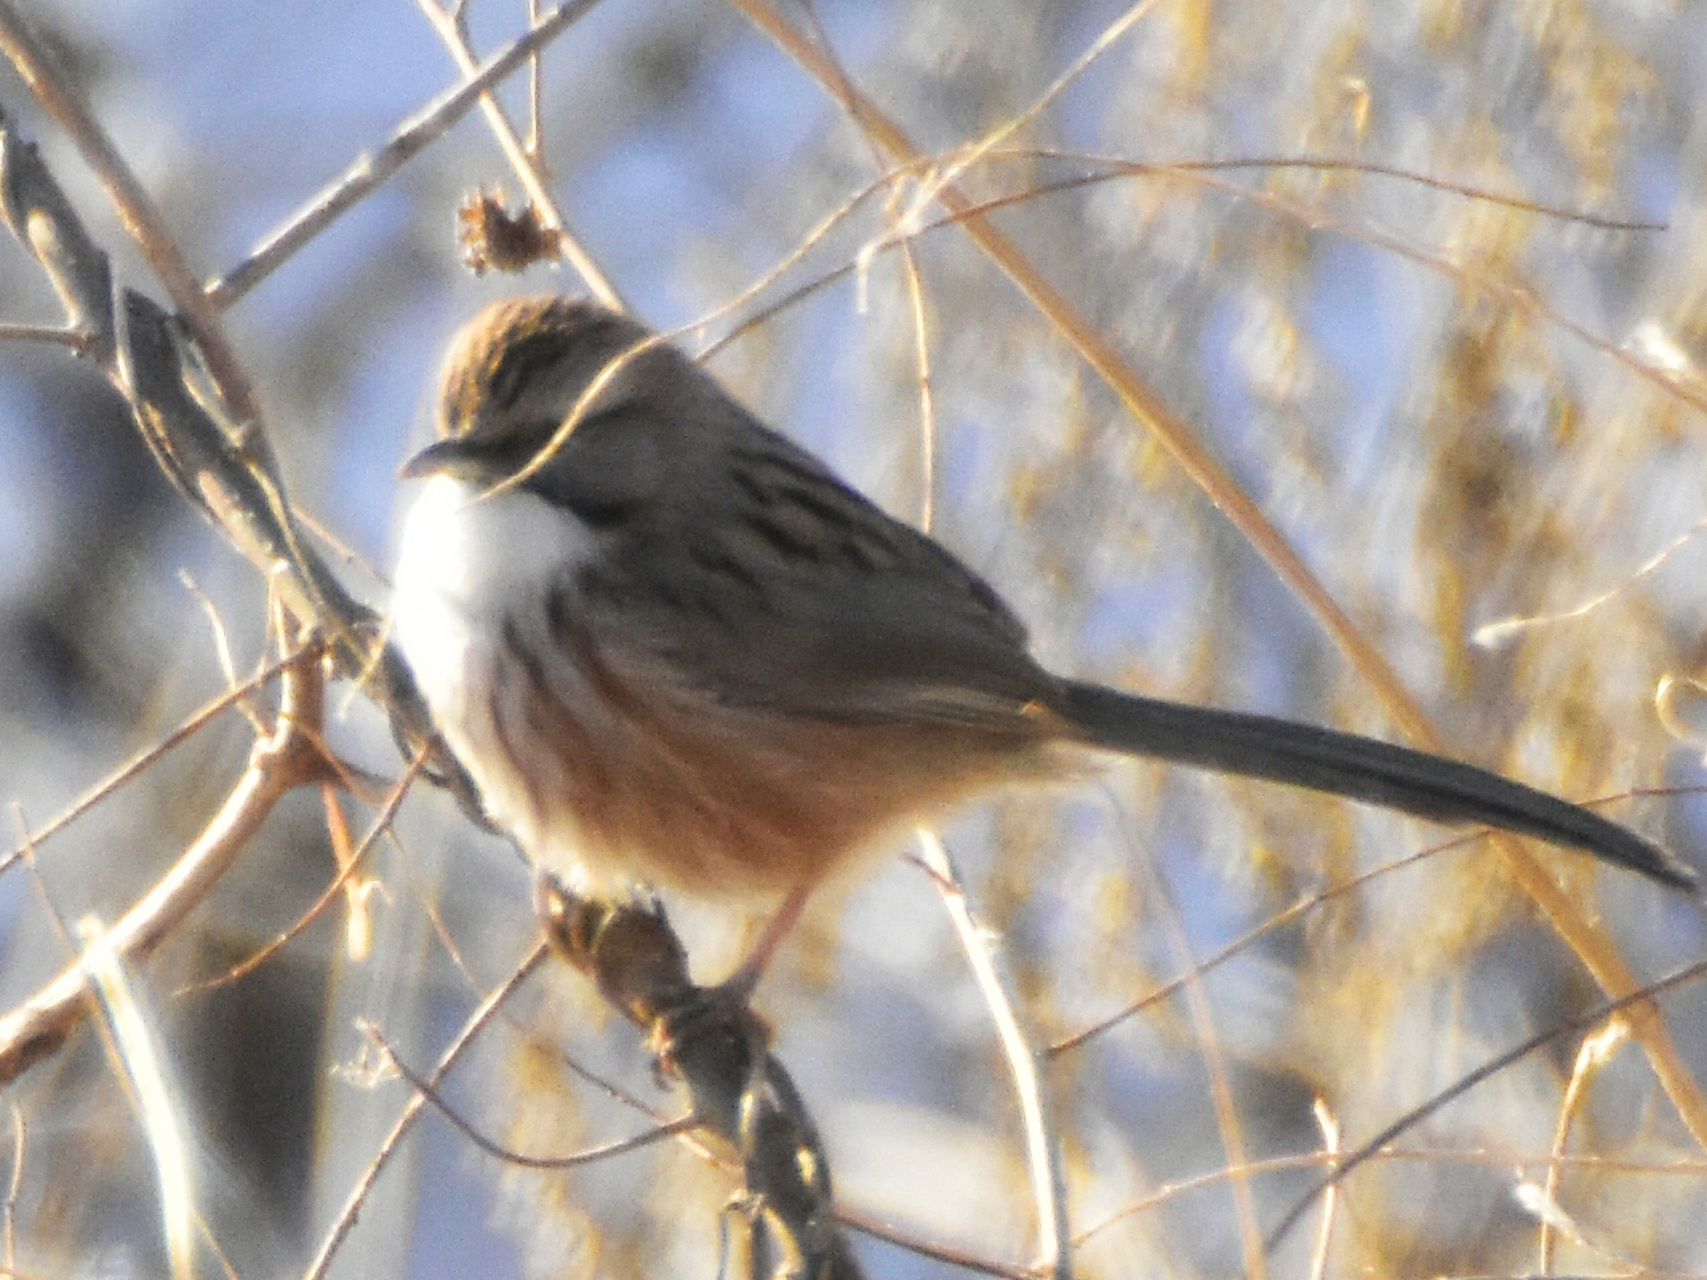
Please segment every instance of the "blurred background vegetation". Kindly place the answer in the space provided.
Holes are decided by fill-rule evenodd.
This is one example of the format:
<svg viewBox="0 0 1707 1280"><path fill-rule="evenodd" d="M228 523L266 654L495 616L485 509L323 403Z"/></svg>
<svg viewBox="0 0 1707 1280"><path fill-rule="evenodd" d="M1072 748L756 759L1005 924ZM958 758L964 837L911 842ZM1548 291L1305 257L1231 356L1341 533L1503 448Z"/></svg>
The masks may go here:
<svg viewBox="0 0 1707 1280"><path fill-rule="evenodd" d="M604 0L544 56L540 125L553 194L574 234L640 316L700 344L815 280L841 277L768 315L711 362L737 393L897 514L930 527L1011 599L1051 667L1151 692L1402 737L1404 712L1344 655L1313 606L1079 355L1060 324L944 212L943 185L1005 205L992 217L1062 304L1140 376L1306 564L1455 754L1604 808L1701 866L1707 859L1689 681L1701 668L1707 553L1689 534L1704 517L1706 6L1650 0L1369 3L831 0L779 8L931 161L909 168L741 4ZM1328 1169L1318 1099L1348 1152L1494 1055L1594 1006L1604 993L1491 841L1309 796L1134 763L1049 796L1013 796L956 817L943 831L1041 1049L1186 975L1171 995L1049 1061L1078 1273L1086 1276L1437 1275L1707 1273L1707 1168L1700 1140L1634 1040L1583 1069L1579 1033L1560 1037L1406 1132L1270 1250L1260 1238ZM343 899L252 974L193 993L296 920L335 873L324 796L293 796L187 926L136 977L192 1136L197 1210L236 1276L300 1274L409 1092L370 1075L363 1019L422 1070L534 938L527 869L425 786L370 861L365 915ZM220 643L245 673L265 657L266 584L166 485L106 381L55 345L9 340L0 353L0 790L31 830L224 688ZM1001 1270L1033 1264L1037 1237L1015 1104L989 1018L931 880L898 855L821 903L761 987L759 1004L826 1137L843 1206ZM140 176L192 266L214 278L459 74L430 22L403 0L242 6L203 0L75 6L16 0ZM344 547L350 588L382 608L403 456L426 436L428 392L444 340L487 298L583 286L568 268L475 278L458 263L453 213L475 186L519 187L480 116L471 114L226 312L296 504ZM430 1117L377 1182L331 1270L345 1277L712 1275L730 1174L675 1142L561 1174L503 1165ZM20 1169L5 1209L18 1274L116 1277L167 1271L154 1166L112 1047L89 1028L8 1090ZM0 877L0 992L10 1008L69 961L58 921L114 920L166 871L244 769L253 729L229 711ZM549 965L455 1071L448 1094L485 1131L528 1154L563 1153L644 1129L649 1117L578 1074L595 1070L668 1115L638 1040L569 974ZM1702 955L1702 913L1635 878L1541 849L1550 884L1636 976L1651 980ZM97 182L15 73L0 64L0 108L43 152L127 282L161 296ZM385 725L356 688L334 690L334 746L380 776L401 771ZM59 324L59 306L27 253L0 241L0 323ZM708 981L740 954L739 912L671 901ZM1690 985L1661 1003L1678 1062L1707 1086L1707 993ZM874 1276L954 1274L904 1243L859 1237ZM520 5L473 0L470 38L487 51L524 28ZM724 309L838 213L831 230L757 296ZM1543 620L1477 644L1478 629L1513 617ZM1272 922L1210 973L1202 961ZM526 121L525 76L501 96ZM341 801L358 833L372 808Z"/></svg>

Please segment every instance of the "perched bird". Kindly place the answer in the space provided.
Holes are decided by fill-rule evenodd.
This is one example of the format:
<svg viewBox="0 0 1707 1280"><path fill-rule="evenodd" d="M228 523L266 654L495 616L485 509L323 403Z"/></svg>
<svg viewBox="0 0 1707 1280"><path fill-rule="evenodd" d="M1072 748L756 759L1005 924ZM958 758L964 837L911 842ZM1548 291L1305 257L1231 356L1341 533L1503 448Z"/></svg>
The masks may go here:
<svg viewBox="0 0 1707 1280"><path fill-rule="evenodd" d="M436 441L406 463L402 475L426 482L405 523L395 581L393 633L450 748L473 778L489 814L537 863L601 892L641 881L694 894L788 903L787 918L814 885L896 832L1001 784L1071 775L1092 751L1128 753L1311 788L1442 822L1482 823L1584 850L1677 889L1694 889L1695 874L1666 851L1590 811L1479 768L1385 742L1291 721L1155 700L1051 674L1028 654L1025 628L991 587L932 539L883 513L810 454L759 422L699 366L638 323L585 301L549 295L498 302L477 316L452 340L441 381Z"/></svg>

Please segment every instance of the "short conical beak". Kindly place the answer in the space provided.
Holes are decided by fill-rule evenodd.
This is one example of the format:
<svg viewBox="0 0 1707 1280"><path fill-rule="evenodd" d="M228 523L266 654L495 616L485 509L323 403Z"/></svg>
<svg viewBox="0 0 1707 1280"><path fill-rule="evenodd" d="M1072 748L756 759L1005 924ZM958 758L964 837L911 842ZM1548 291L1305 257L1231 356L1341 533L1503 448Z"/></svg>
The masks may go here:
<svg viewBox="0 0 1707 1280"><path fill-rule="evenodd" d="M400 480L419 479L453 469L468 457L469 451L463 439L453 437L437 441L408 458L400 467L397 474Z"/></svg>

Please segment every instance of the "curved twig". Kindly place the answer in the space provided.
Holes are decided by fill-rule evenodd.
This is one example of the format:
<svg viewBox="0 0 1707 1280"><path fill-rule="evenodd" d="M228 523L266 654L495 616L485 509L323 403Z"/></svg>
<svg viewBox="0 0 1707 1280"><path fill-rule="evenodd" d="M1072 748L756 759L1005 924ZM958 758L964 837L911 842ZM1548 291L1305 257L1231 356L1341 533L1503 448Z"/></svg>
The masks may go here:
<svg viewBox="0 0 1707 1280"><path fill-rule="evenodd" d="M325 775L326 761L302 727L319 722L323 681L313 658L300 658L284 675L281 708L273 735L258 744L246 770L217 813L159 882L126 912L106 936L105 945L118 958L132 963L151 953L207 895L249 843L276 803L293 788ZM87 1013L90 977L84 965L72 965L30 998L0 1019L0 1085L10 1081L61 1046Z"/></svg>

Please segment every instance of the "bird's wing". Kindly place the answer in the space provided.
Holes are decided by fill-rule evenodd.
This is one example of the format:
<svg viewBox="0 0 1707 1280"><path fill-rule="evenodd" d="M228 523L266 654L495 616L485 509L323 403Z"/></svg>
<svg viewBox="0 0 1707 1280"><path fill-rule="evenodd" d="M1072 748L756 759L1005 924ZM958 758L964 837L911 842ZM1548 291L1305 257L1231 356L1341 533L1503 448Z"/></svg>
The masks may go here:
<svg viewBox="0 0 1707 1280"><path fill-rule="evenodd" d="M1020 728L1053 683L1026 651L1025 629L992 588L934 541L888 516L797 447L750 420L751 431L739 433L719 466L698 469L696 486L673 485L671 502L651 504L652 518L637 516L631 528L611 531L609 550L581 579L590 625L612 642L639 646L635 657L727 703L845 722L896 720Z"/></svg>

